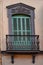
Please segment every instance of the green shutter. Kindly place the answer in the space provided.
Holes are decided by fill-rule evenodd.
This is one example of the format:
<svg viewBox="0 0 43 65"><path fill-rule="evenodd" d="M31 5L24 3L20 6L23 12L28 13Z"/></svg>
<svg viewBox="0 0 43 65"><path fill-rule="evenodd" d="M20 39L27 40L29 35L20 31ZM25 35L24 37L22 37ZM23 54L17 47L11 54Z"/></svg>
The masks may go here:
<svg viewBox="0 0 43 65"><path fill-rule="evenodd" d="M31 33L30 18L31 17L23 16L12 16L12 33L15 35L30 35ZM17 50L30 50L31 48L31 44L32 44L31 42L31 38L27 36L28 37L22 36L24 37L17 36L19 37L14 37L14 47L15 45L14 49Z"/></svg>

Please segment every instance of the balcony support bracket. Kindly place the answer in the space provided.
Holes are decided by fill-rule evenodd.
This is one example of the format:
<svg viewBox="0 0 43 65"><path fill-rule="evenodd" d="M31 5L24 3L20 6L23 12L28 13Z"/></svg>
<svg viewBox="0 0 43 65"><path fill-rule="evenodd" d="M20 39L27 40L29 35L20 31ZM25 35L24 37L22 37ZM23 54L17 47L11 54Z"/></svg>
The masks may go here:
<svg viewBox="0 0 43 65"><path fill-rule="evenodd" d="M14 64L14 56L12 54L11 59L11 63Z"/></svg>
<svg viewBox="0 0 43 65"><path fill-rule="evenodd" d="M35 58L37 54L40 55L38 54L43 55L43 51L35 51L27 52L29 51L25 52L15 52L5 51L1 51L1 52L3 55L8 54L9 55L10 53L11 57L11 63L14 64L14 54L23 54L32 55L32 61L33 65L35 62Z"/></svg>
<svg viewBox="0 0 43 65"><path fill-rule="evenodd" d="M35 61L35 54L33 54L32 57L32 62L34 65Z"/></svg>

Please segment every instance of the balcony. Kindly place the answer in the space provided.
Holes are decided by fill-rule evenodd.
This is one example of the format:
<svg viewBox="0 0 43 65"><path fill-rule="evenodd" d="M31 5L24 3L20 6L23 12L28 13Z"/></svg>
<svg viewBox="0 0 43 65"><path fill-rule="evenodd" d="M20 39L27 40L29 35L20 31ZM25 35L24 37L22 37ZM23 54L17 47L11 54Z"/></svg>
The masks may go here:
<svg viewBox="0 0 43 65"><path fill-rule="evenodd" d="M7 51L12 52L22 52L35 51L33 52L38 51L39 51L39 35L6 35L6 43Z"/></svg>
<svg viewBox="0 0 43 65"><path fill-rule="evenodd" d="M6 51L1 51L2 54L11 54L11 62L14 63L14 54L31 54L32 56L32 63L35 63L35 58L36 54L43 54L43 50L42 52L39 48L39 35L6 35Z"/></svg>

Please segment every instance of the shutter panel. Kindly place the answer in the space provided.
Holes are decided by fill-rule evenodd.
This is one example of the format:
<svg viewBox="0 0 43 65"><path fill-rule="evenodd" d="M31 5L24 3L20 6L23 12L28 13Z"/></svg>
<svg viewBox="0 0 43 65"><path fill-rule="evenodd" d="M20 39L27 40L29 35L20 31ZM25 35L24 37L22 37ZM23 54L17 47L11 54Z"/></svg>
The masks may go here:
<svg viewBox="0 0 43 65"><path fill-rule="evenodd" d="M24 16L13 16L12 19L13 19L12 22L13 22L12 27L12 31L14 35L30 35L31 33L31 29L30 22L31 24L30 19L30 17ZM32 45L31 41L31 38L27 36L21 36L23 37L19 36L15 36L14 39L14 47L15 45L14 49L17 50L30 50L31 48L31 43Z"/></svg>

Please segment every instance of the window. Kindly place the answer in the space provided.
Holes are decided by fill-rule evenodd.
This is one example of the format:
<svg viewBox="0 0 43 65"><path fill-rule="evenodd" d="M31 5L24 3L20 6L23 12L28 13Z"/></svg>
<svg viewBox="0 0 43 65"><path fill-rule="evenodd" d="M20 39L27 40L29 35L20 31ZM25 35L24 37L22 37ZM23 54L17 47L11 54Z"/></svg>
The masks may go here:
<svg viewBox="0 0 43 65"><path fill-rule="evenodd" d="M19 16L15 15L17 16L12 16L12 31L13 35L31 35L31 28L30 24L31 24L30 20L30 16L26 16L18 15ZM28 37L23 37L25 36L22 37L20 36L16 37L18 36L14 37L14 44L15 48L14 46L15 50L16 50L16 45L18 50L22 50L23 48L23 50L27 49L27 50L31 49L31 41L30 37L26 36Z"/></svg>
<svg viewBox="0 0 43 65"><path fill-rule="evenodd" d="M34 15L34 10L35 8L22 3L17 3L18 4L10 5L10 6L7 6L7 10L8 10L8 26L9 26L9 35L7 39L8 42L8 48L9 50L32 50L34 44L35 45L34 41L33 40L34 40L34 36L32 36L32 35L35 35L34 16L36 16ZM28 36L28 35L31 35L31 36ZM14 35L16 35L15 37ZM19 35L19 36L18 36ZM27 36L26 35L27 35ZM9 43L10 42L10 43Z"/></svg>

